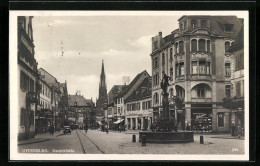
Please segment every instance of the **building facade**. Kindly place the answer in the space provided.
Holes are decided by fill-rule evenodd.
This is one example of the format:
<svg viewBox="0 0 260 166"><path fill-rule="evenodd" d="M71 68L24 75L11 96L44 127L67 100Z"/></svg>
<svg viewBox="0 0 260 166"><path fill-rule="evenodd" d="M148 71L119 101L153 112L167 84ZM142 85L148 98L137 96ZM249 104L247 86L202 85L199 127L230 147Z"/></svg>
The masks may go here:
<svg viewBox="0 0 260 166"><path fill-rule="evenodd" d="M94 108L94 104L92 100L93 99L87 99L80 95L76 94L77 95L68 95L69 105L70 112L72 112L74 113L72 118L75 118L75 120L73 124L77 125L77 126L82 129L85 127L83 126L88 126L90 128L95 125L95 120L93 123L93 112L95 111Z"/></svg>
<svg viewBox="0 0 260 166"><path fill-rule="evenodd" d="M230 110L223 107L223 99L228 95L225 88L227 85L231 85L231 59L230 55L227 51L234 41L243 24L242 20L234 16L182 16L178 21L180 27L167 36L163 37L161 32L156 36L152 38L152 53L150 54L152 63L152 103L154 114L154 118L160 117L162 109L162 98L160 84L163 74L170 76L169 96L170 100L176 96L183 99L183 107L177 109L174 107L170 107L170 115L177 120L183 130L188 126L194 131L203 132L226 132L230 131Z"/></svg>
<svg viewBox="0 0 260 166"><path fill-rule="evenodd" d="M107 91L106 78L104 68L104 63L102 59L102 66L100 78L99 89L99 94L98 98L96 102L96 115L97 121L101 121L102 117L104 118L104 108L108 107L107 106Z"/></svg>
<svg viewBox="0 0 260 166"><path fill-rule="evenodd" d="M19 16L18 19L18 73L17 80L20 80L19 94L19 108L18 115L19 119L18 126L18 140L27 139L35 136L35 113L38 105L39 93L38 80L39 78L37 70L37 64L36 60L34 56L35 52L34 53L33 33L32 22L33 16Z"/></svg>
<svg viewBox="0 0 260 166"><path fill-rule="evenodd" d="M127 130L146 130L150 129L150 125L152 124L153 120L152 98L152 94L151 77L146 77L143 81L133 92L125 101L126 107L126 113L125 117L127 126L126 127Z"/></svg>

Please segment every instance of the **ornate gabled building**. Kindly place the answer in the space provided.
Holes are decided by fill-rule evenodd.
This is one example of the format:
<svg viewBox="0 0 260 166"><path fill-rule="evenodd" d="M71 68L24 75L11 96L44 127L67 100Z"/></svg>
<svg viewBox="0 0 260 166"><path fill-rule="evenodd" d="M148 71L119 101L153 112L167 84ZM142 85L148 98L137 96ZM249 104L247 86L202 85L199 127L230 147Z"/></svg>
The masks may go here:
<svg viewBox="0 0 260 166"><path fill-rule="evenodd" d="M234 16L224 16L186 15L178 19L179 28L175 30L169 35L162 37L162 33L152 38L152 52L150 55L152 63L152 95L153 99L152 106L153 106L154 118L159 117L162 112L162 91L160 87L160 82L164 73L171 77L170 84L168 88L170 101L174 101L175 95L183 99L183 107L176 109L173 104L170 108L170 115L178 121L180 127L185 128L190 128L195 131L206 132L226 132L230 131L231 121L230 123L231 110L223 107L223 100L226 96L230 96L231 91L227 87L231 86L231 56L227 51L232 44L243 25L243 20Z"/></svg>
<svg viewBox="0 0 260 166"><path fill-rule="evenodd" d="M104 107L106 107L107 103L107 91L106 78L104 68L104 63L102 59L102 66L100 78L99 89L99 96L96 102L96 115L97 121L101 121L102 116L104 116Z"/></svg>

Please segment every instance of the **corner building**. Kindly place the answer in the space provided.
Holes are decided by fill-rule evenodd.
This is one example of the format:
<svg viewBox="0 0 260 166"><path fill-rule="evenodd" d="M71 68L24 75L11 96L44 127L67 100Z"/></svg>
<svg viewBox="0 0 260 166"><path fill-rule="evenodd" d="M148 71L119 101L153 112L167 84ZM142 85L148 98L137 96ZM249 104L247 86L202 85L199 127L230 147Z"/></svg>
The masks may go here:
<svg viewBox="0 0 260 166"><path fill-rule="evenodd" d="M222 107L223 100L226 96L230 96L231 90L226 88L231 86L231 59L230 55L227 51L234 41L243 24L243 20L233 16L205 16L193 15L189 16L183 16L178 19L179 28L163 38L161 32L156 36L152 38L152 53L150 54L152 63L152 103L154 120L162 115L162 91L160 87L160 83L164 73L171 77L170 84L168 88L170 107L170 116L177 119L179 125L184 129L190 126L192 131L205 132L229 132L231 125L230 121L231 111ZM184 107L176 110L172 102L175 95L184 99Z"/></svg>

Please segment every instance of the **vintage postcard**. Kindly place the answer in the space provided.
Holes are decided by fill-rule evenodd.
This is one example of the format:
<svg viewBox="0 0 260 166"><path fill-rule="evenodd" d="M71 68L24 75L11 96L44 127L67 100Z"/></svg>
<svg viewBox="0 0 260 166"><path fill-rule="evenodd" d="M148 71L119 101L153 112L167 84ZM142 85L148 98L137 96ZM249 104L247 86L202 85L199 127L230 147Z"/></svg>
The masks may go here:
<svg viewBox="0 0 260 166"><path fill-rule="evenodd" d="M249 24L248 11L64 11L11 11L10 16L9 68L10 74L10 160L240 160L249 161Z"/></svg>

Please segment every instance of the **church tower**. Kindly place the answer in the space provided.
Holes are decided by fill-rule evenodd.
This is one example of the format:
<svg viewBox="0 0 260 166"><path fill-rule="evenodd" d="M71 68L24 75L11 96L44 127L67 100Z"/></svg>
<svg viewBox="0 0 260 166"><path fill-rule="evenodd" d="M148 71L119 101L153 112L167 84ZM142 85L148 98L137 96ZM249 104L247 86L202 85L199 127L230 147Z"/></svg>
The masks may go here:
<svg viewBox="0 0 260 166"><path fill-rule="evenodd" d="M107 102L107 95L106 78L104 68L104 63L102 59L102 66L100 78L99 89L99 96L97 102L96 108L97 108L96 116L99 117L105 116L104 115L104 109L102 109L106 106Z"/></svg>

